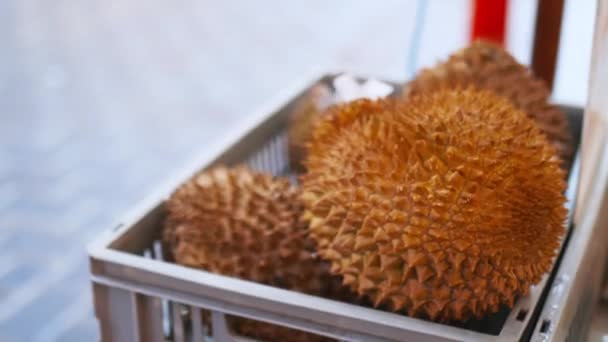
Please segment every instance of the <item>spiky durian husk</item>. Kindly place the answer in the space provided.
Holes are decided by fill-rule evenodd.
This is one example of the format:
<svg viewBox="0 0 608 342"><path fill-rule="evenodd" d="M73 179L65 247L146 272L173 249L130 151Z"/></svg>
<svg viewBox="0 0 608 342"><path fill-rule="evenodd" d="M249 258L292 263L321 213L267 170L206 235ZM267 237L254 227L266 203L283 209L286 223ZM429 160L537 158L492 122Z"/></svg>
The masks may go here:
<svg viewBox="0 0 608 342"><path fill-rule="evenodd" d="M323 115L326 107L333 101L331 92L325 84L318 84L313 87L295 103L289 118L288 133L288 146L290 166L291 170L301 172L305 171L301 162L305 159L306 153L306 145L311 138L313 127L318 119Z"/></svg>
<svg viewBox="0 0 608 342"><path fill-rule="evenodd" d="M315 256L314 241L307 236L306 227L299 219L303 208L298 196L298 190L285 179L274 178L266 174L254 172L244 167L231 168L217 167L198 174L177 189L166 203L167 217L164 233L164 240L171 250L175 261L180 264L221 274L316 295L325 295L331 282L327 265ZM237 333L246 334L256 332L254 337L270 341L286 340L294 336L307 337L311 340L329 340L318 336L261 322L232 317L228 322Z"/></svg>
<svg viewBox="0 0 608 342"><path fill-rule="evenodd" d="M306 238L306 228L298 220L303 208L298 198L298 191L285 179L274 178L266 174L254 172L244 167L231 168L217 167L196 175L188 182L179 187L167 202L167 226L165 232L166 240L170 242L176 261L181 264L239 278L309 293L320 293L322 285L319 275L321 267L314 255L314 242Z"/></svg>
<svg viewBox="0 0 608 342"><path fill-rule="evenodd" d="M361 100L334 109L334 114L321 122L313 136L306 165L310 173L303 176L303 197L306 207L305 218L309 220L311 236L317 241L319 254L332 263L332 271L343 276L344 282L361 295L369 296L375 305L438 321L462 321L497 311L502 303L512 307L515 298L526 293L550 268L564 230L563 225L566 216L563 174L553 148L531 120L505 100L491 93L468 90L443 90L412 98L407 102Z"/></svg>
<svg viewBox="0 0 608 342"><path fill-rule="evenodd" d="M499 95L506 97L535 121L542 131L549 138L563 162L562 167L567 170L571 161L573 150L573 140L569 129L566 115L556 106L549 104L550 91L542 80L536 78L528 68L520 64L506 51L498 45L481 41L476 41L471 45L451 55L447 61L440 63L431 69L423 69L411 83L407 84L404 88L405 95L418 94L424 92L437 90L445 87L464 86L472 86L493 91Z"/></svg>

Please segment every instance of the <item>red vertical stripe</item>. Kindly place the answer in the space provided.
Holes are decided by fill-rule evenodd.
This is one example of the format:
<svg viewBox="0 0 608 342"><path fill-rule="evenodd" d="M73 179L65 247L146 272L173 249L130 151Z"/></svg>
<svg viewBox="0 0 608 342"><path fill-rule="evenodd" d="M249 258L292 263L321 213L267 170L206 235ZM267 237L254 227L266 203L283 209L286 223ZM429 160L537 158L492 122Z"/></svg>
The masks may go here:
<svg viewBox="0 0 608 342"><path fill-rule="evenodd" d="M471 40L482 39L489 40L504 45L506 32L507 8L508 0L472 0L472 7L473 11L472 15Z"/></svg>

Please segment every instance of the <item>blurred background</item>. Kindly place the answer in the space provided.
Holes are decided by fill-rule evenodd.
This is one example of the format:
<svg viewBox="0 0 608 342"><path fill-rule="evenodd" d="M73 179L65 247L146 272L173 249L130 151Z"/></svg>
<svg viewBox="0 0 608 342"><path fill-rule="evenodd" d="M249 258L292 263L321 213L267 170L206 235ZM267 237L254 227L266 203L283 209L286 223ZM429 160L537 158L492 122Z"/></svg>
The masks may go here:
<svg viewBox="0 0 608 342"><path fill-rule="evenodd" d="M471 0L297 1L119 0L59 0L55 1L1 0L0 5L0 341L91 341L99 339L93 313L85 246L98 232L111 227L117 218L183 165L190 158L290 83L328 71L343 71L403 82L422 66L429 66L470 41ZM595 8L595 0L565 1L554 88L554 101L581 106L585 103ZM523 63L531 62L537 0L509 0L505 46Z"/></svg>

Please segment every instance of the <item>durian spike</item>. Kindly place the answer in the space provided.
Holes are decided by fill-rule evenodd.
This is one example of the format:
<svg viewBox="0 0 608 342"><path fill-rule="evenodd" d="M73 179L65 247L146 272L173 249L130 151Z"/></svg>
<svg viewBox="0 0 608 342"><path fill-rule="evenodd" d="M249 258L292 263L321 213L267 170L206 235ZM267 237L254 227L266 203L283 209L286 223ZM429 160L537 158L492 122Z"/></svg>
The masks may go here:
<svg viewBox="0 0 608 342"><path fill-rule="evenodd" d="M444 90L413 97L406 102L360 100L334 109L334 117L322 120L314 135L306 164L310 172L303 176L303 194L311 235L317 242L320 256L332 263L332 271L343 276L344 282L361 295L368 296L376 305L438 321L461 321L495 312L503 305L512 306L515 298L528 292L530 286L539 282L543 274L549 270L563 234L566 215L563 174L553 148L535 124L507 100L487 91L465 90ZM353 113L360 113L356 120L352 119Z"/></svg>
<svg viewBox="0 0 608 342"><path fill-rule="evenodd" d="M556 106L550 104L550 91L542 80L535 77L528 68L520 64L506 51L501 47L492 43L481 41L476 41L469 46L451 55L447 61L438 64L432 68L424 69L417 75L415 79L404 87L405 96L457 86L474 86L481 89L491 90L513 102L516 107L527 113L529 117L533 119L555 147L558 154L563 161L562 166L566 171L571 163L573 151L573 139L569 129L566 115Z"/></svg>

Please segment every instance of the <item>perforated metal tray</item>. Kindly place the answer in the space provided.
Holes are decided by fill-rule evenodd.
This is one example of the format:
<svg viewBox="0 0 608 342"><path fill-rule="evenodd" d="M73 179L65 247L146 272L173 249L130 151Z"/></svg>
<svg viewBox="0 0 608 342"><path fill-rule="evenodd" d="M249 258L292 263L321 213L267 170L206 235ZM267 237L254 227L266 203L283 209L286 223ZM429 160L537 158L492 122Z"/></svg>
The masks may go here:
<svg viewBox="0 0 608 342"><path fill-rule="evenodd" d="M223 140L209 146L187 167L120 221L115 228L107 231L88 247L96 313L103 341L202 341L210 337L217 341L231 341L243 339L230 333L225 320L226 315L240 316L311 332L341 340L356 341L513 341L529 339L533 331L551 275L546 275L538 285L532 288L529 295L518 299L512 310L506 309L481 321L470 322L461 326L444 325L401 315L308 295L188 268L165 261L159 242L164 210L163 203L175 188L197 171L218 163L230 165L245 162L254 168L280 175L289 175L286 133L288 115L296 100L317 82L330 83L334 76L329 75L316 80L308 80L288 89L267 107L245 118L249 120ZM581 109L565 107L577 142L581 126ZM569 208L572 209L576 189L577 167L570 174L568 192ZM202 310L210 311L212 318L212 337L200 323Z"/></svg>

